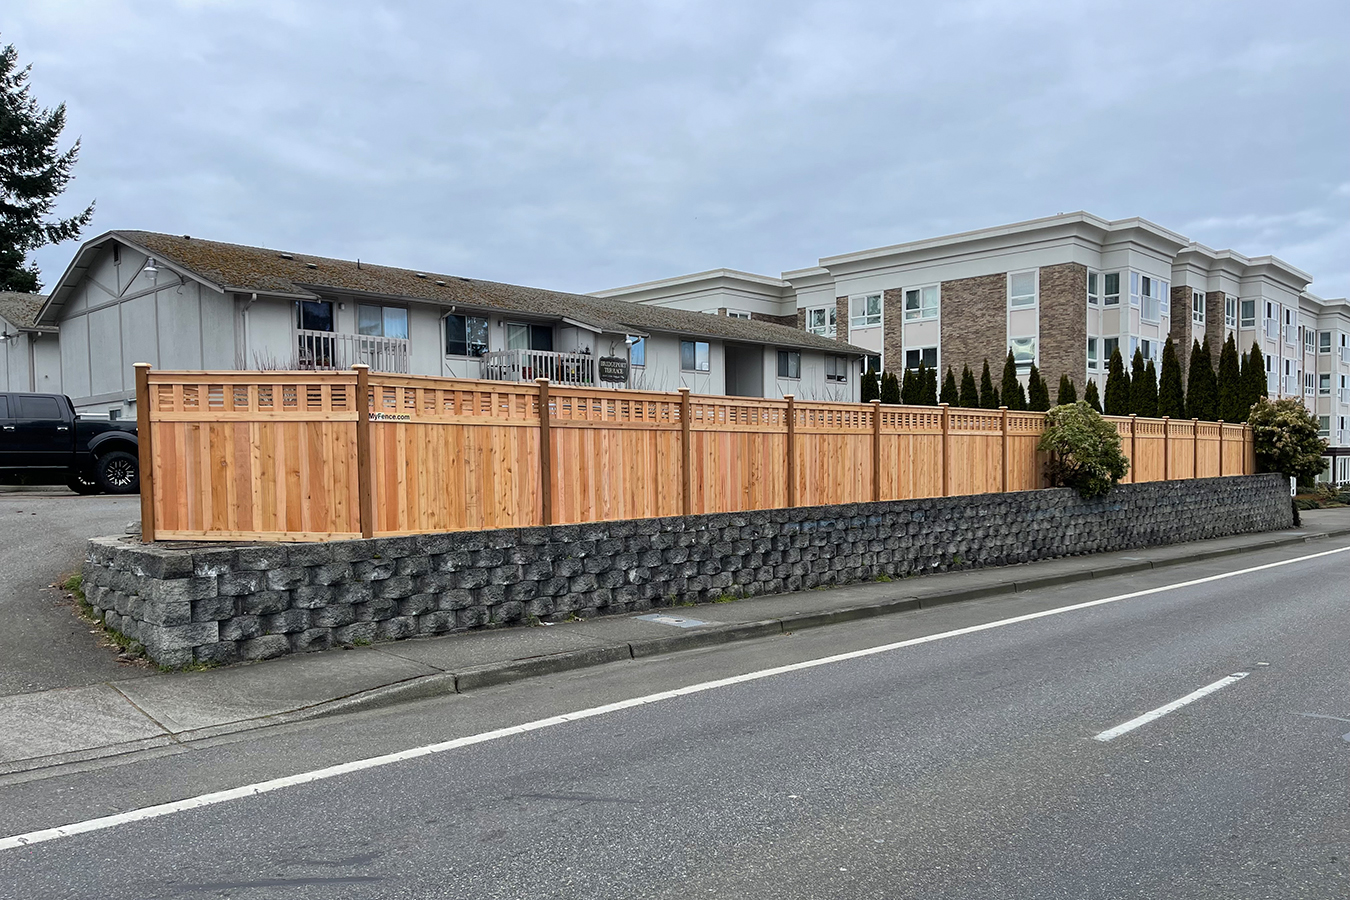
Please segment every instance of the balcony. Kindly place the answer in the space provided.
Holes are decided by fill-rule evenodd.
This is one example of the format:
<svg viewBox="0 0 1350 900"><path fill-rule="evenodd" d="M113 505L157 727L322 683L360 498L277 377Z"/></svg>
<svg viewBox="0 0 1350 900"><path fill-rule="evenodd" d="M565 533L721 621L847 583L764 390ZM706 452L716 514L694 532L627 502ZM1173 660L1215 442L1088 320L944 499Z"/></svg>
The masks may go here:
<svg viewBox="0 0 1350 900"><path fill-rule="evenodd" d="M1297 345L1298 341L1298 329L1296 325L1290 324L1286 324L1284 330L1284 339L1286 344L1293 345Z"/></svg>
<svg viewBox="0 0 1350 900"><path fill-rule="evenodd" d="M1274 319L1268 318L1264 320L1264 332L1266 336L1271 339L1278 340L1280 331L1278 321Z"/></svg>
<svg viewBox="0 0 1350 900"><path fill-rule="evenodd" d="M583 386L596 386L596 358L589 354L526 350L504 350L486 352L482 358L483 378L490 380L516 382L531 382L539 378L547 378L554 383Z"/></svg>
<svg viewBox="0 0 1350 900"><path fill-rule="evenodd" d="M297 368L304 370L338 370L347 369L356 364L367 364L373 372L409 374L409 342L405 339L377 336L297 329Z"/></svg>

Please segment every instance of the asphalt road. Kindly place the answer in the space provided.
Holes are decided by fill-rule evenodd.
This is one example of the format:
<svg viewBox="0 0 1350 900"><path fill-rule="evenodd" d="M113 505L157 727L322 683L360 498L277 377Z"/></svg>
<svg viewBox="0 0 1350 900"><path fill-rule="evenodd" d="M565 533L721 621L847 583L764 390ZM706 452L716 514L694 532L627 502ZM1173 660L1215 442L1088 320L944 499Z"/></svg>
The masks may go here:
<svg viewBox="0 0 1350 900"><path fill-rule="evenodd" d="M14 850L0 850L0 898L334 897L1121 898L1329 898L1350 893L1350 735L1349 552L707 690L255 796ZM1345 547L1344 539L1126 576L568 674L388 710L262 731L37 778L0 781L0 836L113 813L706 681ZM1094 736L1233 674L1246 677L1105 743Z"/></svg>
<svg viewBox="0 0 1350 900"><path fill-rule="evenodd" d="M80 567L89 537L123 533L128 523L139 518L138 496L81 496L65 491L7 489L0 491L0 624L0 696L94 683L133 676L145 671L117 663L115 650L99 649L90 630L73 615L69 605L51 585Z"/></svg>

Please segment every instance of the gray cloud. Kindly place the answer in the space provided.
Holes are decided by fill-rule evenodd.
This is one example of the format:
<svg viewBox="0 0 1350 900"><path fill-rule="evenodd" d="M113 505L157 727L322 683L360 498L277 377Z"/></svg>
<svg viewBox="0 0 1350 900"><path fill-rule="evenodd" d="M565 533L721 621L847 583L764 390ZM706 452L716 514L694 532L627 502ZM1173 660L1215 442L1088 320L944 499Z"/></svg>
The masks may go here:
<svg viewBox="0 0 1350 900"><path fill-rule="evenodd" d="M1142 215L1213 246L1279 256L1315 275L1314 291L1336 297L1350 291L1349 127L1350 7L1342 2L1050 2L1033 0L906 3L557 1L540 3L150 2L10 3L0 33L34 68L34 92L47 105L65 100L84 147L68 206L99 198L94 228L140 227L574 290L590 290L725 265L773 275L840 252L1082 208L1111 217ZM43 249L38 258L49 285L72 255L69 246Z"/></svg>

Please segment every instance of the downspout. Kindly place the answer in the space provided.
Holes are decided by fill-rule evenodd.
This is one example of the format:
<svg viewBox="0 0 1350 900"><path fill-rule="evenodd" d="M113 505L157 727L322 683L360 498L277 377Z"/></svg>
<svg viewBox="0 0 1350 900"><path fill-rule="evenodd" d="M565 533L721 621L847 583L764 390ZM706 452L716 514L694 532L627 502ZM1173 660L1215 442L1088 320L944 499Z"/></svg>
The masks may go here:
<svg viewBox="0 0 1350 900"><path fill-rule="evenodd" d="M245 303L241 311L243 322L243 342L242 369L247 371L249 362L249 356L251 348L250 333L250 320L249 311L251 307L257 300L258 296L256 292L251 293L249 301Z"/></svg>

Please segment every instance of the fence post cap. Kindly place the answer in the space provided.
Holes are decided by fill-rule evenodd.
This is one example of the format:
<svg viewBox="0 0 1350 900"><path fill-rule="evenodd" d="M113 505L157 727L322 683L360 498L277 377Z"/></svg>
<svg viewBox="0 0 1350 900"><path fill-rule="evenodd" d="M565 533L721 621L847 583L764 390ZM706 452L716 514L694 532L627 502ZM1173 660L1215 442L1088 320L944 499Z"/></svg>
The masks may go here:
<svg viewBox="0 0 1350 900"><path fill-rule="evenodd" d="M681 387L677 390L682 394L689 394L691 390L687 387Z"/></svg>
<svg viewBox="0 0 1350 900"><path fill-rule="evenodd" d="M1010 408L1004 405L1000 405L998 408L1000 411L1007 412Z"/></svg>
<svg viewBox="0 0 1350 900"><path fill-rule="evenodd" d="M1137 418L1137 414L1131 413L1130 412L1129 417L1129 418L1133 419Z"/></svg>
<svg viewBox="0 0 1350 900"><path fill-rule="evenodd" d="M874 399L870 401L868 403L879 406L882 402L878 399Z"/></svg>
<svg viewBox="0 0 1350 900"><path fill-rule="evenodd" d="M351 368L355 370L366 369L368 370L370 368L368 364L360 363L352 364Z"/></svg>
<svg viewBox="0 0 1350 900"><path fill-rule="evenodd" d="M1224 424L1224 420L1220 419L1217 422L1217 424L1222 425ZM1198 420L1199 419L1195 420L1198 421Z"/></svg>
<svg viewBox="0 0 1350 900"><path fill-rule="evenodd" d="M133 364L133 368L143 368L148 369L152 368L152 364L148 362L137 362Z"/></svg>
<svg viewBox="0 0 1350 900"><path fill-rule="evenodd" d="M550 383L550 379L542 377L535 379L536 384L540 386L546 386Z"/></svg>

